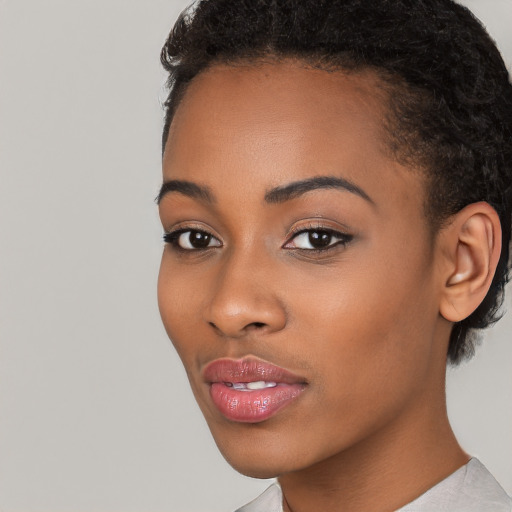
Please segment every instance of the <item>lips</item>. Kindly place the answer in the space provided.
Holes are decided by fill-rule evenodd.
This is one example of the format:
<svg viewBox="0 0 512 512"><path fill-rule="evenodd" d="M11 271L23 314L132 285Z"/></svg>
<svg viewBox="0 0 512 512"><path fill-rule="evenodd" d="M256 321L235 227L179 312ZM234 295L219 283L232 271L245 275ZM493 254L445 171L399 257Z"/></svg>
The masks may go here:
<svg viewBox="0 0 512 512"><path fill-rule="evenodd" d="M217 359L206 366L203 372L204 379L210 386L210 395L215 406L228 419L235 422L254 423L265 421L290 404L307 388L305 379L285 369L256 358L245 358L240 360L226 359Z"/></svg>

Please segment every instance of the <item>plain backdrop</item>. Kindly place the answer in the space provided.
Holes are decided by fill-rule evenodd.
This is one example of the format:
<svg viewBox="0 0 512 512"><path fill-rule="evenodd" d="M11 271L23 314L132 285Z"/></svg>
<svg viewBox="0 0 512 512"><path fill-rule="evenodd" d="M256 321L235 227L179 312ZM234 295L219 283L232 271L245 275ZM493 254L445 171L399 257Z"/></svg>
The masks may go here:
<svg viewBox="0 0 512 512"><path fill-rule="evenodd" d="M220 457L190 393L185 375L159 320L155 287L162 242L154 199L160 183L160 140L164 75L159 66L159 50L175 18L186 4L180 0L0 0L0 512L230 511L255 496L269 484L237 475ZM488 334L474 361L449 373L449 408L454 427L467 451L480 457L508 492L512 493L512 311ZM512 0L474 0L468 2L498 42L510 68L512 61Z"/></svg>

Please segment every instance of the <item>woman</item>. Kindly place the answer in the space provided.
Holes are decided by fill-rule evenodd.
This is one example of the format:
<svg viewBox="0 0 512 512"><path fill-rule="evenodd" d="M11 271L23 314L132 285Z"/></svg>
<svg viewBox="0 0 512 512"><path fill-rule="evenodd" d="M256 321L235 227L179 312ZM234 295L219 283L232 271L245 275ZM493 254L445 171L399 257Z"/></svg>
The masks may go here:
<svg viewBox="0 0 512 512"><path fill-rule="evenodd" d="M511 511L511 500L482 464L461 449L448 422L445 398L445 367L471 355L476 332L496 320L508 272L512 193L512 88L503 62L490 37L466 9L448 0L311 1L297 0L204 0L178 20L161 54L170 77L163 142L163 184L158 199L166 244L159 279L159 303L163 322L185 366L192 389L221 452L233 467L248 476L279 479L264 495L240 510L247 512L339 510L357 511Z"/></svg>

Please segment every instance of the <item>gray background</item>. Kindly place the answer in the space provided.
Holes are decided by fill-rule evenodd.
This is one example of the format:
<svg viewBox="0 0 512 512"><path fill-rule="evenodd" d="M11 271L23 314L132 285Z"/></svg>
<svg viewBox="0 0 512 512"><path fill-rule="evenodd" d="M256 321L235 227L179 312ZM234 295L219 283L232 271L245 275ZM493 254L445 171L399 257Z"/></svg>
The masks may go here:
<svg viewBox="0 0 512 512"><path fill-rule="evenodd" d="M153 200L160 182L160 135L163 74L159 66L159 50L176 15L186 4L180 0L0 0L0 512L70 511L229 511L260 492L268 483L239 476L221 458L194 403L182 369L161 326L156 303L155 288L162 237ZM486 463L508 492L512 493L512 376L512 312L490 333L473 362L449 374L449 405L454 427L466 449ZM475 0L467 2L487 25L512 67L511 0Z"/></svg>

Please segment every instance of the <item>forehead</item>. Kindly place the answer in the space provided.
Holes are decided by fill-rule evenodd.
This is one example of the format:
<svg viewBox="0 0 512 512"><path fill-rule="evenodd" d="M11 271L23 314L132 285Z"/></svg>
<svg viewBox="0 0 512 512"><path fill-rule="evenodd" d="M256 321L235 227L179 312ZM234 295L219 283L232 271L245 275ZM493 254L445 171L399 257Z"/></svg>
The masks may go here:
<svg viewBox="0 0 512 512"><path fill-rule="evenodd" d="M212 145L217 142L232 142L235 134L249 149L255 141L254 136L258 132L258 142L276 142L280 137L293 138L290 143L300 139L301 143L318 147L319 139L329 142L344 143L339 137L347 138L350 133L341 133L345 127L352 134L352 138L363 135L371 137L374 148L386 151L383 121L386 114L386 99L381 83L371 71L354 73L332 72L316 69L291 61L278 62L263 62L238 66L218 65L198 75L188 87L171 124L168 142L172 152L181 141L181 136L208 133ZM334 137L325 139L325 132L331 132ZM203 144L208 141L203 139L196 142ZM212 131L217 136L212 139Z"/></svg>
<svg viewBox="0 0 512 512"><path fill-rule="evenodd" d="M262 195L268 188L289 182L321 175L335 175L382 193L386 189L409 189L416 203L421 201L423 185L418 173L411 172L390 157L386 141L387 95L379 79L372 71L343 73L339 71L331 72L305 66L291 61L232 66L218 65L198 75L188 88L177 110L170 129L164 156L164 180L181 179L196 181L215 189L241 194L245 191Z"/></svg>

